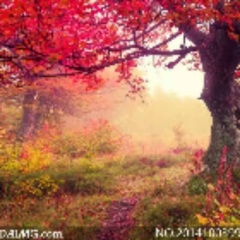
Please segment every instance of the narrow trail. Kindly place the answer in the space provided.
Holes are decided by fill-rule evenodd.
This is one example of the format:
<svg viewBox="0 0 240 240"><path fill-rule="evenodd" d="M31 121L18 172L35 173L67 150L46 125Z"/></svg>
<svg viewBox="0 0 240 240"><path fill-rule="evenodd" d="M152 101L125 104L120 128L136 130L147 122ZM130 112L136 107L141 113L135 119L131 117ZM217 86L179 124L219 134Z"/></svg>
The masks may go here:
<svg viewBox="0 0 240 240"><path fill-rule="evenodd" d="M112 202L108 210L107 217L105 221L103 222L102 227L96 238L98 240L127 240L128 238L129 230L134 227L134 219L132 218L132 214L136 205L137 204L139 200L135 197L130 197L132 198L124 198L118 201L116 201Z"/></svg>

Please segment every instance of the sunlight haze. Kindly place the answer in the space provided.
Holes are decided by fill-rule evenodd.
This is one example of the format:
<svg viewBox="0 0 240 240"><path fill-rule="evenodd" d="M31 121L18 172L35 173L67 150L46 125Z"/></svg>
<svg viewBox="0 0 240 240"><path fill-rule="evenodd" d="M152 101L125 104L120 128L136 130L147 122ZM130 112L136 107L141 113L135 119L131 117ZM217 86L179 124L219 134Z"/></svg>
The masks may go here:
<svg viewBox="0 0 240 240"><path fill-rule="evenodd" d="M201 93L203 85L203 74L200 72L188 71L184 66L178 66L173 70L164 71L151 66L147 66L136 70L135 74L148 80L146 94L142 100L136 95L136 99L126 98L126 94L129 90L129 86L119 85L111 88L112 79L116 78L116 72L112 69L106 70L103 75L108 79L110 84L101 89L97 98L98 107L84 115L80 114L81 118L68 120L68 125L75 129L87 123L92 119L102 118L107 119L123 133L129 136L128 138L140 147L136 151L156 153L171 146L176 146L177 142L174 133L175 127L180 127L184 134L184 141L190 145L197 143L204 147L207 147L209 139L212 118L203 101L198 99ZM108 94L110 89L111 95Z"/></svg>
<svg viewBox="0 0 240 240"><path fill-rule="evenodd" d="M203 73L199 71L191 71L187 70L185 66L178 66L173 69L169 70L161 70L152 66L148 66L145 72L145 78L149 80L148 87L149 91L152 96L156 91L156 87L160 86L163 91L167 93L176 93L180 97L186 97L199 98L201 94L203 86Z"/></svg>

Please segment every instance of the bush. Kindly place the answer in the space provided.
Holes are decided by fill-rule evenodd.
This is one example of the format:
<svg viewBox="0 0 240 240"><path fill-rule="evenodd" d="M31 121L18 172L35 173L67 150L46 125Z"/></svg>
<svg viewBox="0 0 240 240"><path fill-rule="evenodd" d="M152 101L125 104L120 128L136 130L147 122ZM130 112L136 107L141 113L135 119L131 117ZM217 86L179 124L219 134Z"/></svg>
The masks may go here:
<svg viewBox="0 0 240 240"><path fill-rule="evenodd" d="M70 165L65 162L61 167L55 164L51 164L48 168L40 171L24 172L19 172L19 165L18 167L18 171L3 171L0 176L0 197L13 198L17 196L30 197L35 197L39 198L57 193L63 193L89 195L107 193L112 192L113 174L108 171L103 164L97 163L93 163L87 159L81 159L81 161L77 161ZM20 164L22 162L16 162Z"/></svg>
<svg viewBox="0 0 240 240"><path fill-rule="evenodd" d="M117 131L105 120L99 120L90 124L81 131L73 133L63 134L56 138L54 142L54 149L55 153L62 156L64 155L70 158L77 158L84 157L91 158L98 155L111 154L115 153L119 148L121 144L121 137Z"/></svg>
<svg viewBox="0 0 240 240"><path fill-rule="evenodd" d="M64 183L60 186L62 191L72 194L77 194L88 195L106 193L108 189L108 187L106 185L106 181L102 182L99 182L103 180L101 176L98 175L100 174L95 174L91 176L85 176L81 178L81 177L76 178L76 176L66 176L65 174L65 177L63 181Z"/></svg>
<svg viewBox="0 0 240 240"><path fill-rule="evenodd" d="M24 176L24 178L23 179L19 179L13 183L12 188L12 194L14 195L28 197L35 197L39 198L48 196L52 195L57 192L58 188L58 186L54 180L47 174L42 174L44 175L36 176Z"/></svg>
<svg viewBox="0 0 240 240"><path fill-rule="evenodd" d="M8 174L19 174L30 173L42 170L46 168L50 165L52 159L52 155L50 151L46 147L44 143L40 141L30 141L32 142L27 142L20 146L16 144L14 145L7 145L3 148L1 150L0 168L1 172Z"/></svg>
<svg viewBox="0 0 240 240"><path fill-rule="evenodd" d="M7 142L6 138L5 140L6 144L1 146L0 147L1 154L0 161L0 169L1 173L0 180L0 196L1 198L5 197L10 198L17 195L32 196L38 196L48 194L49 190L51 192L56 186L49 186L48 184L52 184L50 177L43 175L43 170L46 170L49 166L52 160L52 155L45 140L39 138L30 142L26 142L20 145L21 144ZM50 189L47 188L54 188Z"/></svg>
<svg viewBox="0 0 240 240"><path fill-rule="evenodd" d="M79 162L77 162L68 168L56 170L52 168L49 169L49 173L55 180L58 183L60 191L72 194L79 194L86 195L106 193L106 192L111 191L113 177L103 165L97 163L93 163L89 160L83 159Z"/></svg>
<svg viewBox="0 0 240 240"><path fill-rule="evenodd" d="M218 177L215 184L208 184L208 189L206 195L205 204L205 208L201 214L196 215L200 224L200 225L210 227L238 227L240 223L240 210L239 212L240 200L239 193L240 191L238 183L235 180L237 176L234 177L234 164L229 164L226 160L227 153L227 149L225 146L223 149L218 171Z"/></svg>
<svg viewBox="0 0 240 240"><path fill-rule="evenodd" d="M187 221L191 216L191 211L192 211L190 206L182 202L179 202L175 203L164 203L158 204L149 211L145 217L146 222L153 226L160 226L165 228L168 227L178 227L186 225Z"/></svg>
<svg viewBox="0 0 240 240"><path fill-rule="evenodd" d="M195 195L206 194L207 190L207 185L206 181L202 177L198 175L193 175L195 176L192 176L188 183L188 190L190 195Z"/></svg>
<svg viewBox="0 0 240 240"><path fill-rule="evenodd" d="M200 207L196 204L196 200L188 198L186 198L179 201L168 201L160 202L157 204L153 205L150 199L146 199L142 201L140 209L138 209L136 218L139 218L139 225L136 225L132 232L129 238L130 240L137 239L142 240L147 239L151 240L156 239L155 235L154 235L156 227L165 229L168 228L186 227L193 227L196 223L195 214ZM161 238L164 239L177 239L175 238Z"/></svg>
<svg viewBox="0 0 240 240"><path fill-rule="evenodd" d="M0 178L0 198L10 198L12 194L11 189L14 183L15 176L14 178L14 176L10 176L9 174L9 176L1 175Z"/></svg>

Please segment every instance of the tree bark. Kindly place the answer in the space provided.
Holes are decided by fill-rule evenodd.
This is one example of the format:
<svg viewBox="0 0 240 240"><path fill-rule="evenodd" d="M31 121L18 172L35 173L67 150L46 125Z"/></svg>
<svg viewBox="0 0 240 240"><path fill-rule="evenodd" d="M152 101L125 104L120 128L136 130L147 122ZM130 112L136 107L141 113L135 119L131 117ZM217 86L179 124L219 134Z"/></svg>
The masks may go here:
<svg viewBox="0 0 240 240"><path fill-rule="evenodd" d="M19 139L22 141L28 140L34 136L34 132L36 127L36 109L37 91L32 89L29 90L28 89L24 95L22 106L22 118L19 131Z"/></svg>
<svg viewBox="0 0 240 240"><path fill-rule="evenodd" d="M19 140L24 141L28 140L37 135L39 130L41 129L46 122L50 123L54 122L55 124L59 122L58 108L66 111L69 98L63 95L56 96L56 92L45 92L40 90L30 89L25 92L22 104L22 118L21 123L19 129L18 136Z"/></svg>
<svg viewBox="0 0 240 240"><path fill-rule="evenodd" d="M227 163L230 164L234 162L239 164L240 154L240 103L239 99L240 95L240 85L234 79L234 73L239 63L238 47L237 43L229 38L227 32L222 29L216 30L213 33L212 38L205 49L200 51L200 55L205 73L205 82L202 94L202 98L211 113L212 117L211 137L209 147L204 157L204 161L207 171L216 172L219 166L221 160L222 150L224 146L227 147Z"/></svg>
<svg viewBox="0 0 240 240"><path fill-rule="evenodd" d="M223 147L227 147L228 151L227 158L228 165L236 161L239 161L239 150L240 146L239 142L240 136L239 130L236 127L236 122L234 112L230 109L228 109L227 104L225 105L221 104L217 112L212 113L212 118L211 137L209 146L204 158L204 162L206 166L208 171L217 171L219 164L221 160L222 151Z"/></svg>
<svg viewBox="0 0 240 240"><path fill-rule="evenodd" d="M235 164L239 165L240 161L240 103L239 105L240 89L239 84L233 82L232 85L235 85L229 93L228 95L229 97L228 101L223 101L218 96L216 101L209 106L208 102L209 110L211 111L213 120L211 130L211 135L210 144L205 156L204 161L206 166L208 170L212 171L216 171L218 169L221 158L222 150L224 146L228 148L227 161L228 164Z"/></svg>

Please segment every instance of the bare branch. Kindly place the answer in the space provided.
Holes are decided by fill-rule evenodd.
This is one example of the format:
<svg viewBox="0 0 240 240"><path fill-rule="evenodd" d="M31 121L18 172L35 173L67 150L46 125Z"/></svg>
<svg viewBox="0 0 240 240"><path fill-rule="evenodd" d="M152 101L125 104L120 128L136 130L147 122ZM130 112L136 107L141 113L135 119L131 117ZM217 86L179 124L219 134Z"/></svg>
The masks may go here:
<svg viewBox="0 0 240 240"><path fill-rule="evenodd" d="M179 57L173 61L169 62L166 66L167 68L172 69L183 59L186 57L186 54L182 54L184 55L177 56Z"/></svg>
<svg viewBox="0 0 240 240"><path fill-rule="evenodd" d="M163 46L167 44L178 37L181 33L179 30L178 32L177 32L174 34L173 34L168 38L164 41L158 44L157 44L151 48L155 48L155 49Z"/></svg>
<svg viewBox="0 0 240 240"><path fill-rule="evenodd" d="M142 47L140 47L141 49L144 53L144 55L155 55L168 56L181 55L185 55L191 52L196 51L197 51L197 48L193 46L190 47L182 49L177 49L169 51L165 51L159 50L153 48L149 49L146 49Z"/></svg>

